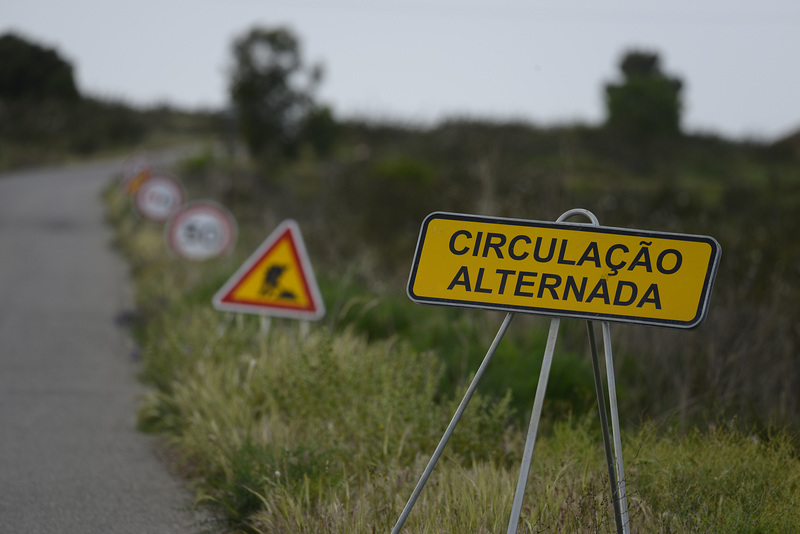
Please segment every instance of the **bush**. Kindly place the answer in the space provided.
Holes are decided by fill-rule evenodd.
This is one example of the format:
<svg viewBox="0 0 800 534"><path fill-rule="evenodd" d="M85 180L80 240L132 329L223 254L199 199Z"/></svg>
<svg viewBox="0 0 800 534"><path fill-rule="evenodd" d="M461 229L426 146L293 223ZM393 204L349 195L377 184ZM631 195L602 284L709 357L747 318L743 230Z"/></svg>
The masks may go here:
<svg viewBox="0 0 800 534"><path fill-rule="evenodd" d="M674 136L680 133L681 103L680 93L682 86L682 81L667 76L661 72L658 54L638 51L633 51L626 54L620 64L625 80L619 85L610 84L606 86L606 99L608 111L607 127L627 135L629 139L644 138L648 139L661 136Z"/></svg>

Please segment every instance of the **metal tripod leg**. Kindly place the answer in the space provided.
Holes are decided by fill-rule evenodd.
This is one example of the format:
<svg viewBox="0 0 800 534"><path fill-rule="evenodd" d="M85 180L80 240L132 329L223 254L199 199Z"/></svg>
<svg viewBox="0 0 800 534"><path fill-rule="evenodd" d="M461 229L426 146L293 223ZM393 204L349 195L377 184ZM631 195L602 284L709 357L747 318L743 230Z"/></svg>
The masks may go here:
<svg viewBox="0 0 800 534"><path fill-rule="evenodd" d="M594 377L603 439L612 497L617 533L623 534L619 494L610 439L607 419L605 398L603 390L602 378L600 372L599 362L593 324L591 321L587 321L587 328L591 351Z"/></svg>
<svg viewBox="0 0 800 534"><path fill-rule="evenodd" d="M609 397L614 448L616 460L618 492L622 525L624 534L630 534L630 525L628 511L626 489L626 482L624 474L622 448L617 399L616 392L613 361L611 343L610 326L608 322L601 322L602 328Z"/></svg>
<svg viewBox="0 0 800 534"><path fill-rule="evenodd" d="M532 458L533 451L539 424L548 380L560 323L560 318L553 318L551 322L543 361L538 383L521 465L508 527L507 534L516 534Z"/></svg>
<svg viewBox="0 0 800 534"><path fill-rule="evenodd" d="M432 456L406 505L392 530L392 534L398 534L401 530L417 499L427 481L462 415L496 350L509 325L514 314L508 312L498 332L483 361L471 383Z"/></svg>

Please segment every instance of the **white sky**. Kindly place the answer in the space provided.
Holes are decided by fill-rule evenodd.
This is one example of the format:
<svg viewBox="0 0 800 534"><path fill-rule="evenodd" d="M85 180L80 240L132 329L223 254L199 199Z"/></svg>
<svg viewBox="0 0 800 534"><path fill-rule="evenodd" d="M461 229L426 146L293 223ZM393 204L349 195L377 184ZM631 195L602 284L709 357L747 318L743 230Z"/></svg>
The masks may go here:
<svg viewBox="0 0 800 534"><path fill-rule="evenodd" d="M663 71L684 79L684 125L687 131L713 133L733 138L774 139L800 129L800 3L795 0L550 0L136 0L0 0L0 33L15 31L41 44L54 47L74 65L81 92L120 99L136 104L165 102L184 107L221 107L227 103L226 70L230 66L230 42L254 26L289 26L302 42L305 61L321 63L326 71L318 99L332 106L338 116L429 122L455 116L524 120L542 126L575 122L596 123L604 119L603 85L618 79L618 62L624 51L637 47L660 53Z"/></svg>

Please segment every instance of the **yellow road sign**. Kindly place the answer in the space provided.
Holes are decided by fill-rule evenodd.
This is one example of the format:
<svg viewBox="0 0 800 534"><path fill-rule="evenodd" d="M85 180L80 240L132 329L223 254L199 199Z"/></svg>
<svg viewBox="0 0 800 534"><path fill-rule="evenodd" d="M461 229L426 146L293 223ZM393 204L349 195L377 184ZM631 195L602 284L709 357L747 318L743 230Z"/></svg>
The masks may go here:
<svg viewBox="0 0 800 534"><path fill-rule="evenodd" d="M302 319L318 319L324 316L325 308L306 251L299 228L293 220L287 220L282 223L259 247L214 296L212 302L215 308L222 311L242 312Z"/></svg>
<svg viewBox="0 0 800 534"><path fill-rule="evenodd" d="M703 322L721 253L720 244L711 237L624 229L573 223L555 223L438 212L427 216L422 225L407 288L408 295L414 302L645 324L681 328L694 328Z"/></svg>

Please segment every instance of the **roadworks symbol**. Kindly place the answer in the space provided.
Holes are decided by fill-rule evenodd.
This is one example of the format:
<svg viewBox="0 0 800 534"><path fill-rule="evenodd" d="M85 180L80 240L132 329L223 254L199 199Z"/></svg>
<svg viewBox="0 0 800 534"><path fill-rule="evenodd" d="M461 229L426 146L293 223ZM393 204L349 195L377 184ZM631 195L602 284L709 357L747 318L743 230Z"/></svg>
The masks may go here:
<svg viewBox="0 0 800 534"><path fill-rule="evenodd" d="M303 319L319 319L325 314L324 306L306 251L299 228L293 220L287 220L282 223L259 247L215 295L212 302L215 308L222 311L240 312Z"/></svg>

